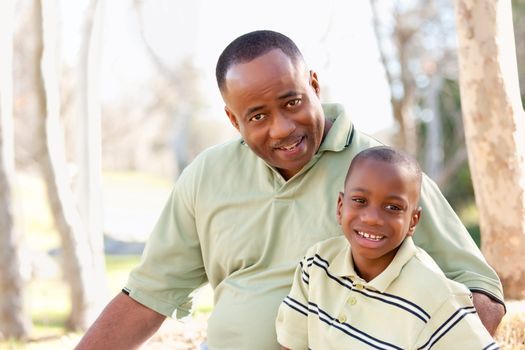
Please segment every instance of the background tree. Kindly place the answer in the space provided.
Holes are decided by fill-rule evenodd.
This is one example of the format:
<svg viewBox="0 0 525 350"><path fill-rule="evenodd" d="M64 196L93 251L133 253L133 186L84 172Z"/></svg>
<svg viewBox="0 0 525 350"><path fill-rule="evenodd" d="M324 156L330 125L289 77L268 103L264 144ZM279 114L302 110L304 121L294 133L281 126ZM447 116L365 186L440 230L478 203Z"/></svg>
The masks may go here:
<svg viewBox="0 0 525 350"><path fill-rule="evenodd" d="M525 243L525 115L520 97L510 0L482 0L478 1L458 0L456 6L457 26L459 45L460 79L461 94L469 160L476 197L476 203L479 210L482 250L489 263L496 269L503 283L506 296L510 298L525 298L525 266L522 262Z"/></svg>
<svg viewBox="0 0 525 350"><path fill-rule="evenodd" d="M0 5L0 59L0 338L27 338L29 334L31 323L24 306L23 280L21 270L19 235L15 224L13 187L15 172L14 149L13 112L13 81L12 77L14 1L3 1Z"/></svg>
<svg viewBox="0 0 525 350"><path fill-rule="evenodd" d="M390 90L392 111L397 128L393 141L396 146L400 147L417 156L424 167L426 173L438 183L442 188L446 188L449 182L467 160L462 129L459 101L459 95L456 100L454 82L457 78L457 63L453 9L450 2L438 0L427 1L371 0L373 24L381 60Z"/></svg>
<svg viewBox="0 0 525 350"><path fill-rule="evenodd" d="M35 26L40 34L37 38L37 43L33 63L35 67L42 66L42 72L36 71L35 82L37 94L37 111L41 117L37 137L41 142L42 156L39 162L46 185L51 211L61 239L64 276L70 287L71 305L71 311L67 323L69 329L86 329L96 317L104 300L99 298L99 292L104 281L100 280L100 274L98 270L103 264L95 263L93 259L102 256L92 254L90 240L85 224L82 220L73 193L65 153L63 133L60 120L60 92L58 80L59 72L59 57L57 53L58 43L58 14L56 1L35 1Z"/></svg>

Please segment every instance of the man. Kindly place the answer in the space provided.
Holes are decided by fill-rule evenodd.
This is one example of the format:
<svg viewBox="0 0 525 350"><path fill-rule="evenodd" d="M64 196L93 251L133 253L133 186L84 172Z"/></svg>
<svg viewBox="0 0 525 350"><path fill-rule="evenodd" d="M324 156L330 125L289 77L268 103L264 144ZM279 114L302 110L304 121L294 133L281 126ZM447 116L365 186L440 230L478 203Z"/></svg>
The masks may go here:
<svg viewBox="0 0 525 350"><path fill-rule="evenodd" d="M216 67L217 82L226 106L226 114L242 138L212 148L200 154L180 176L169 200L147 244L141 264L131 273L127 286L106 308L78 345L78 349L127 349L139 346L158 329L166 316L182 317L191 309L191 292L209 281L214 290L215 304L208 326L208 342L210 349L278 349L274 326L278 306L289 290L296 265L310 246L317 242L341 234L334 216L336 211L334 195L342 190L346 168L355 154L379 143L353 129L350 120L339 105L321 105L319 80L316 73L308 69L296 45L284 35L270 31L256 31L237 38L221 54ZM493 332L504 314L501 284L493 270L488 266L463 226L433 183L425 177L422 192L422 205L426 213L419 226L416 243L427 250L449 277L467 286L474 292L475 304L486 327Z"/></svg>

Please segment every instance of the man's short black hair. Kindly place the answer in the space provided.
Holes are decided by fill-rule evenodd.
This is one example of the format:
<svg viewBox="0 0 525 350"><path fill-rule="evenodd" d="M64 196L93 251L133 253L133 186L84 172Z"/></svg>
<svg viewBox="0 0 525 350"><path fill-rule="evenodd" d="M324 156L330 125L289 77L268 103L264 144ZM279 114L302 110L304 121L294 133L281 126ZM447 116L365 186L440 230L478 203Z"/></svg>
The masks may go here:
<svg viewBox="0 0 525 350"><path fill-rule="evenodd" d="M279 49L291 59L295 63L299 60L303 60L303 56L294 42L286 36L278 32L267 30L258 30L243 35L237 38L228 45L219 57L216 67L216 77L219 89L223 91L225 81L225 77L228 70L233 64L248 62L274 49Z"/></svg>
<svg viewBox="0 0 525 350"><path fill-rule="evenodd" d="M358 153L352 160L345 179L345 185L348 180L354 167L361 161L367 159L371 159L401 166L409 171L414 177L418 183L418 187L420 188L422 179L422 171L417 161L410 155L402 151L386 146L378 146L366 149Z"/></svg>

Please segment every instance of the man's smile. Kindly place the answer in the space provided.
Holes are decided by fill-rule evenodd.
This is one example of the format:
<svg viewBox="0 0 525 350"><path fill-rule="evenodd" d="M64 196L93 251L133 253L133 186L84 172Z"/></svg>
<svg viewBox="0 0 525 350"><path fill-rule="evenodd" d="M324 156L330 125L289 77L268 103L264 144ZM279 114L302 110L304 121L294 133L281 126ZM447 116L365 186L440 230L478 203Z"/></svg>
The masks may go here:
<svg viewBox="0 0 525 350"><path fill-rule="evenodd" d="M301 144L305 137L303 136L296 138L278 143L274 148L279 150L290 151L296 148L297 146Z"/></svg>

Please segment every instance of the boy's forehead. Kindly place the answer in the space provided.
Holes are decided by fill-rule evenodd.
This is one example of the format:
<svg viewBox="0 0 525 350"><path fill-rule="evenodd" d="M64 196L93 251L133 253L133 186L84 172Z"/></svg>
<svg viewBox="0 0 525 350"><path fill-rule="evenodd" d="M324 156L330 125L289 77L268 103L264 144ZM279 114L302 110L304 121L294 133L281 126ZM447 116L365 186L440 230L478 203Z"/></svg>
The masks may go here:
<svg viewBox="0 0 525 350"><path fill-rule="evenodd" d="M393 162L381 160L373 158L366 158L364 159L360 159L350 170L346 184L353 187L372 182L383 182L389 180L396 179L404 184L403 188L410 190L414 189L419 194L419 183L417 173L404 163L400 162Z"/></svg>

